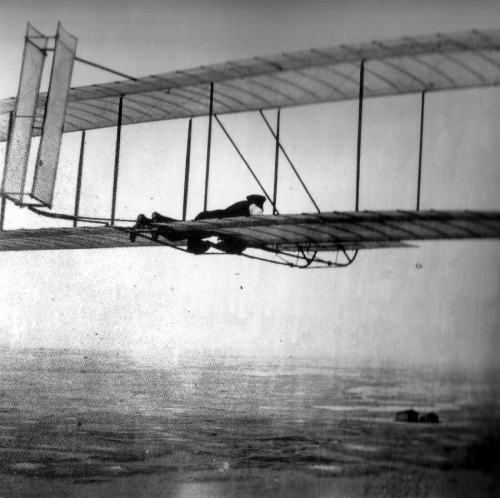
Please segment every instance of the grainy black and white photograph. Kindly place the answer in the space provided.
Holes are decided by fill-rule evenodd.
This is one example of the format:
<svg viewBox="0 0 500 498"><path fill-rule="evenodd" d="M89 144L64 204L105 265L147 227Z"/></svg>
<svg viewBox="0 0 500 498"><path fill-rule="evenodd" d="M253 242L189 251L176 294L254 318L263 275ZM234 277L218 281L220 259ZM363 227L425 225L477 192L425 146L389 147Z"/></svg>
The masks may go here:
<svg viewBox="0 0 500 498"><path fill-rule="evenodd" d="M497 497L500 493L500 7L495 0L307 0L271 1L215 0L0 0L0 497L170 497L174 498Z"/></svg>

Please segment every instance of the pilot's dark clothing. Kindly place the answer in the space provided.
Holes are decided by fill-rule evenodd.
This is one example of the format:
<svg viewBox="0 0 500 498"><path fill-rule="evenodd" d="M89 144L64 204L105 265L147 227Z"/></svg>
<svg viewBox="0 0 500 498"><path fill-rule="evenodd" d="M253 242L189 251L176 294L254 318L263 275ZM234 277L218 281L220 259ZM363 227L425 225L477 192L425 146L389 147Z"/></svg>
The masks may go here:
<svg viewBox="0 0 500 498"><path fill-rule="evenodd" d="M200 213L195 217L195 221L207 219L220 219L234 217L247 217L251 215L251 206L256 205L261 211L266 198L259 195L247 195L247 200L238 202L222 210L204 211ZM196 254L203 254L210 248L210 244L197 237L190 237L188 240L187 250ZM235 242L228 242L226 248L227 252L231 252L240 253L244 250L244 246Z"/></svg>
<svg viewBox="0 0 500 498"><path fill-rule="evenodd" d="M250 206L253 204L257 206L262 210L266 198L259 195L247 195L247 200L238 202L222 210L204 211L200 213L196 216L195 220L212 219L219 219L233 217L250 216Z"/></svg>
<svg viewBox="0 0 500 498"><path fill-rule="evenodd" d="M266 198L260 195L249 195L245 201L238 202L230 206L225 209L201 212L195 217L195 221L209 219L220 219L234 217L249 217L252 213L252 206L256 206L261 212ZM178 221L155 212L150 219L143 215L139 215L135 228L140 228L145 227L152 223L165 223ZM210 243L199 237L188 237L187 250L195 254L204 254L210 247ZM230 241L229 239L224 242L224 250L228 252L240 253L246 248L235 241ZM135 241L136 234L131 232L130 237L132 242ZM159 232L155 232L153 239L157 240Z"/></svg>

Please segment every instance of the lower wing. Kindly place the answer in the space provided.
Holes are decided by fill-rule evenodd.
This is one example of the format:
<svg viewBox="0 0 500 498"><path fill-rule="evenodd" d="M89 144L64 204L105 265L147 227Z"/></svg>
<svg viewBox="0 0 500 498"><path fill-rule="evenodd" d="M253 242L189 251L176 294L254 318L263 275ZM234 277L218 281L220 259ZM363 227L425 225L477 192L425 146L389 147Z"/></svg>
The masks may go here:
<svg viewBox="0 0 500 498"><path fill-rule="evenodd" d="M500 238L500 212L484 211L363 211L359 212L337 212L314 214L282 215L262 215L249 217L162 223L154 224L147 228L138 230L114 227L86 227L8 230L0 231L0 251L80 249L95 249L121 247L141 247L158 245L150 238L152 234L162 235L166 240L166 245L178 246L186 245L186 240L190 237L202 239L215 236L227 241L234 241L241 246L266 250L286 251L295 250L320 252L408 246L405 241L448 239ZM139 236L134 244L130 243L129 234L134 230Z"/></svg>
<svg viewBox="0 0 500 498"><path fill-rule="evenodd" d="M166 237L175 240L191 237L204 238L214 236L235 241L250 248L288 250L297 249L315 251L349 250L404 246L405 241L444 239L500 238L500 212L446 211L363 211L361 212L337 212L314 214L286 215L268 215L247 217L172 223L156 225L156 229Z"/></svg>

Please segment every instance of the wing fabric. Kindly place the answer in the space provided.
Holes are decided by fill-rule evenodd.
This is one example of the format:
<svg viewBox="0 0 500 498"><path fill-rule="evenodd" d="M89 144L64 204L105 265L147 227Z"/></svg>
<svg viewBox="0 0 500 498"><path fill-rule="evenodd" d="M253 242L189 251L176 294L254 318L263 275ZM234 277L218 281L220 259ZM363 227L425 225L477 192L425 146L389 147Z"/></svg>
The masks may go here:
<svg viewBox="0 0 500 498"><path fill-rule="evenodd" d="M500 238L500 212L444 211L380 211L376 212L365 211L361 212L338 212L315 214L254 216L246 218L232 218L220 220L207 220L161 224L155 225L161 233L175 241L192 236L203 237L219 236L223 239L234 240L252 248L286 250L301 248L305 250L324 251L402 246L404 241L444 239L491 238Z"/></svg>
<svg viewBox="0 0 500 498"><path fill-rule="evenodd" d="M0 231L0 251L26 251L49 250L76 249L98 249L124 247L130 247L153 246L157 244L143 237L138 238L134 245L130 243L128 234L114 228L108 227L80 227L76 228L55 228L8 230Z"/></svg>
<svg viewBox="0 0 500 498"><path fill-rule="evenodd" d="M338 212L315 214L281 215L265 215L248 217L154 224L151 228L141 230L147 237L139 237L133 245L129 240L128 229L107 227L56 228L9 230L0 231L0 251L84 249L151 247L157 244L148 238L148 232L158 232L166 237L169 245L185 245L188 237L208 238L214 236L239 242L250 248L286 251L300 249L310 251L325 251L380 248L407 247L406 241L445 239L500 238L500 212L444 211L422 211L416 212L392 211L364 212Z"/></svg>
<svg viewBox="0 0 500 498"><path fill-rule="evenodd" d="M496 86L500 84L500 30L442 34L339 46L318 50L309 50L224 63L140 78L74 88L70 90L63 132L95 129L116 126L120 96L123 95L123 125L209 115L211 82L214 84L213 113L223 114L355 99L359 96L359 65L364 61L364 98L463 88ZM36 108L36 125L41 127L47 94L40 94ZM0 100L0 114L14 110L15 98ZM0 119L0 141L6 141L8 125L6 119ZM36 128L33 135L40 134Z"/></svg>

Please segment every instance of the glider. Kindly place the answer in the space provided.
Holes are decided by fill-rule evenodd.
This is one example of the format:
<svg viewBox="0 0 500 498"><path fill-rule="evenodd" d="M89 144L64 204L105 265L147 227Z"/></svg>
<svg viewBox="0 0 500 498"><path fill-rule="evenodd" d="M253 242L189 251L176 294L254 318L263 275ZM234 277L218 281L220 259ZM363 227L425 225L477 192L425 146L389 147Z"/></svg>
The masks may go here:
<svg viewBox="0 0 500 498"><path fill-rule="evenodd" d="M193 238L207 242L214 251L235 254L298 267L337 267L350 265L361 249L405 247L412 241L441 239L496 238L500 237L500 211L420 211L420 184L422 161L425 97L430 92L500 85L500 31L482 31L414 37L281 54L274 57L261 57L140 78L131 77L76 56L77 40L59 25L55 38L45 36L28 24L18 96L0 101L0 141L7 142L5 166L0 194L0 251L79 249L165 245L181 250L188 250L188 240ZM280 141L280 112L289 107L354 99L358 100L358 126L355 212L322 212ZM187 143L183 219L152 223L143 228L125 224L116 217L121 131L122 125L183 118L189 119ZM359 211L359 187L361 168L363 101L367 98L414 94L421 94L421 116L416 207L414 211ZM186 221L190 163L191 121L198 116L209 116L204 206L206 212L209 187L212 125L214 121L220 126L272 206L273 215L218 217ZM80 214L80 194L86 130L117 127L111 213L100 218L89 218ZM220 119L225 114L252 111L260 113L276 143L274 186L272 195L268 194ZM68 132L82 132L74 213L70 215L52 211L62 135ZM308 214L279 214L277 201L279 156L287 160L318 212ZM65 228L3 230L6 201L44 216L71 221L74 226ZM122 76L118 82L72 88L70 84L74 62L89 64ZM48 93L39 93L45 56L54 52ZM32 180L28 166L32 139L39 136L40 141ZM273 130L263 111L277 110L277 127ZM99 227L76 226L83 223L98 223Z"/></svg>

